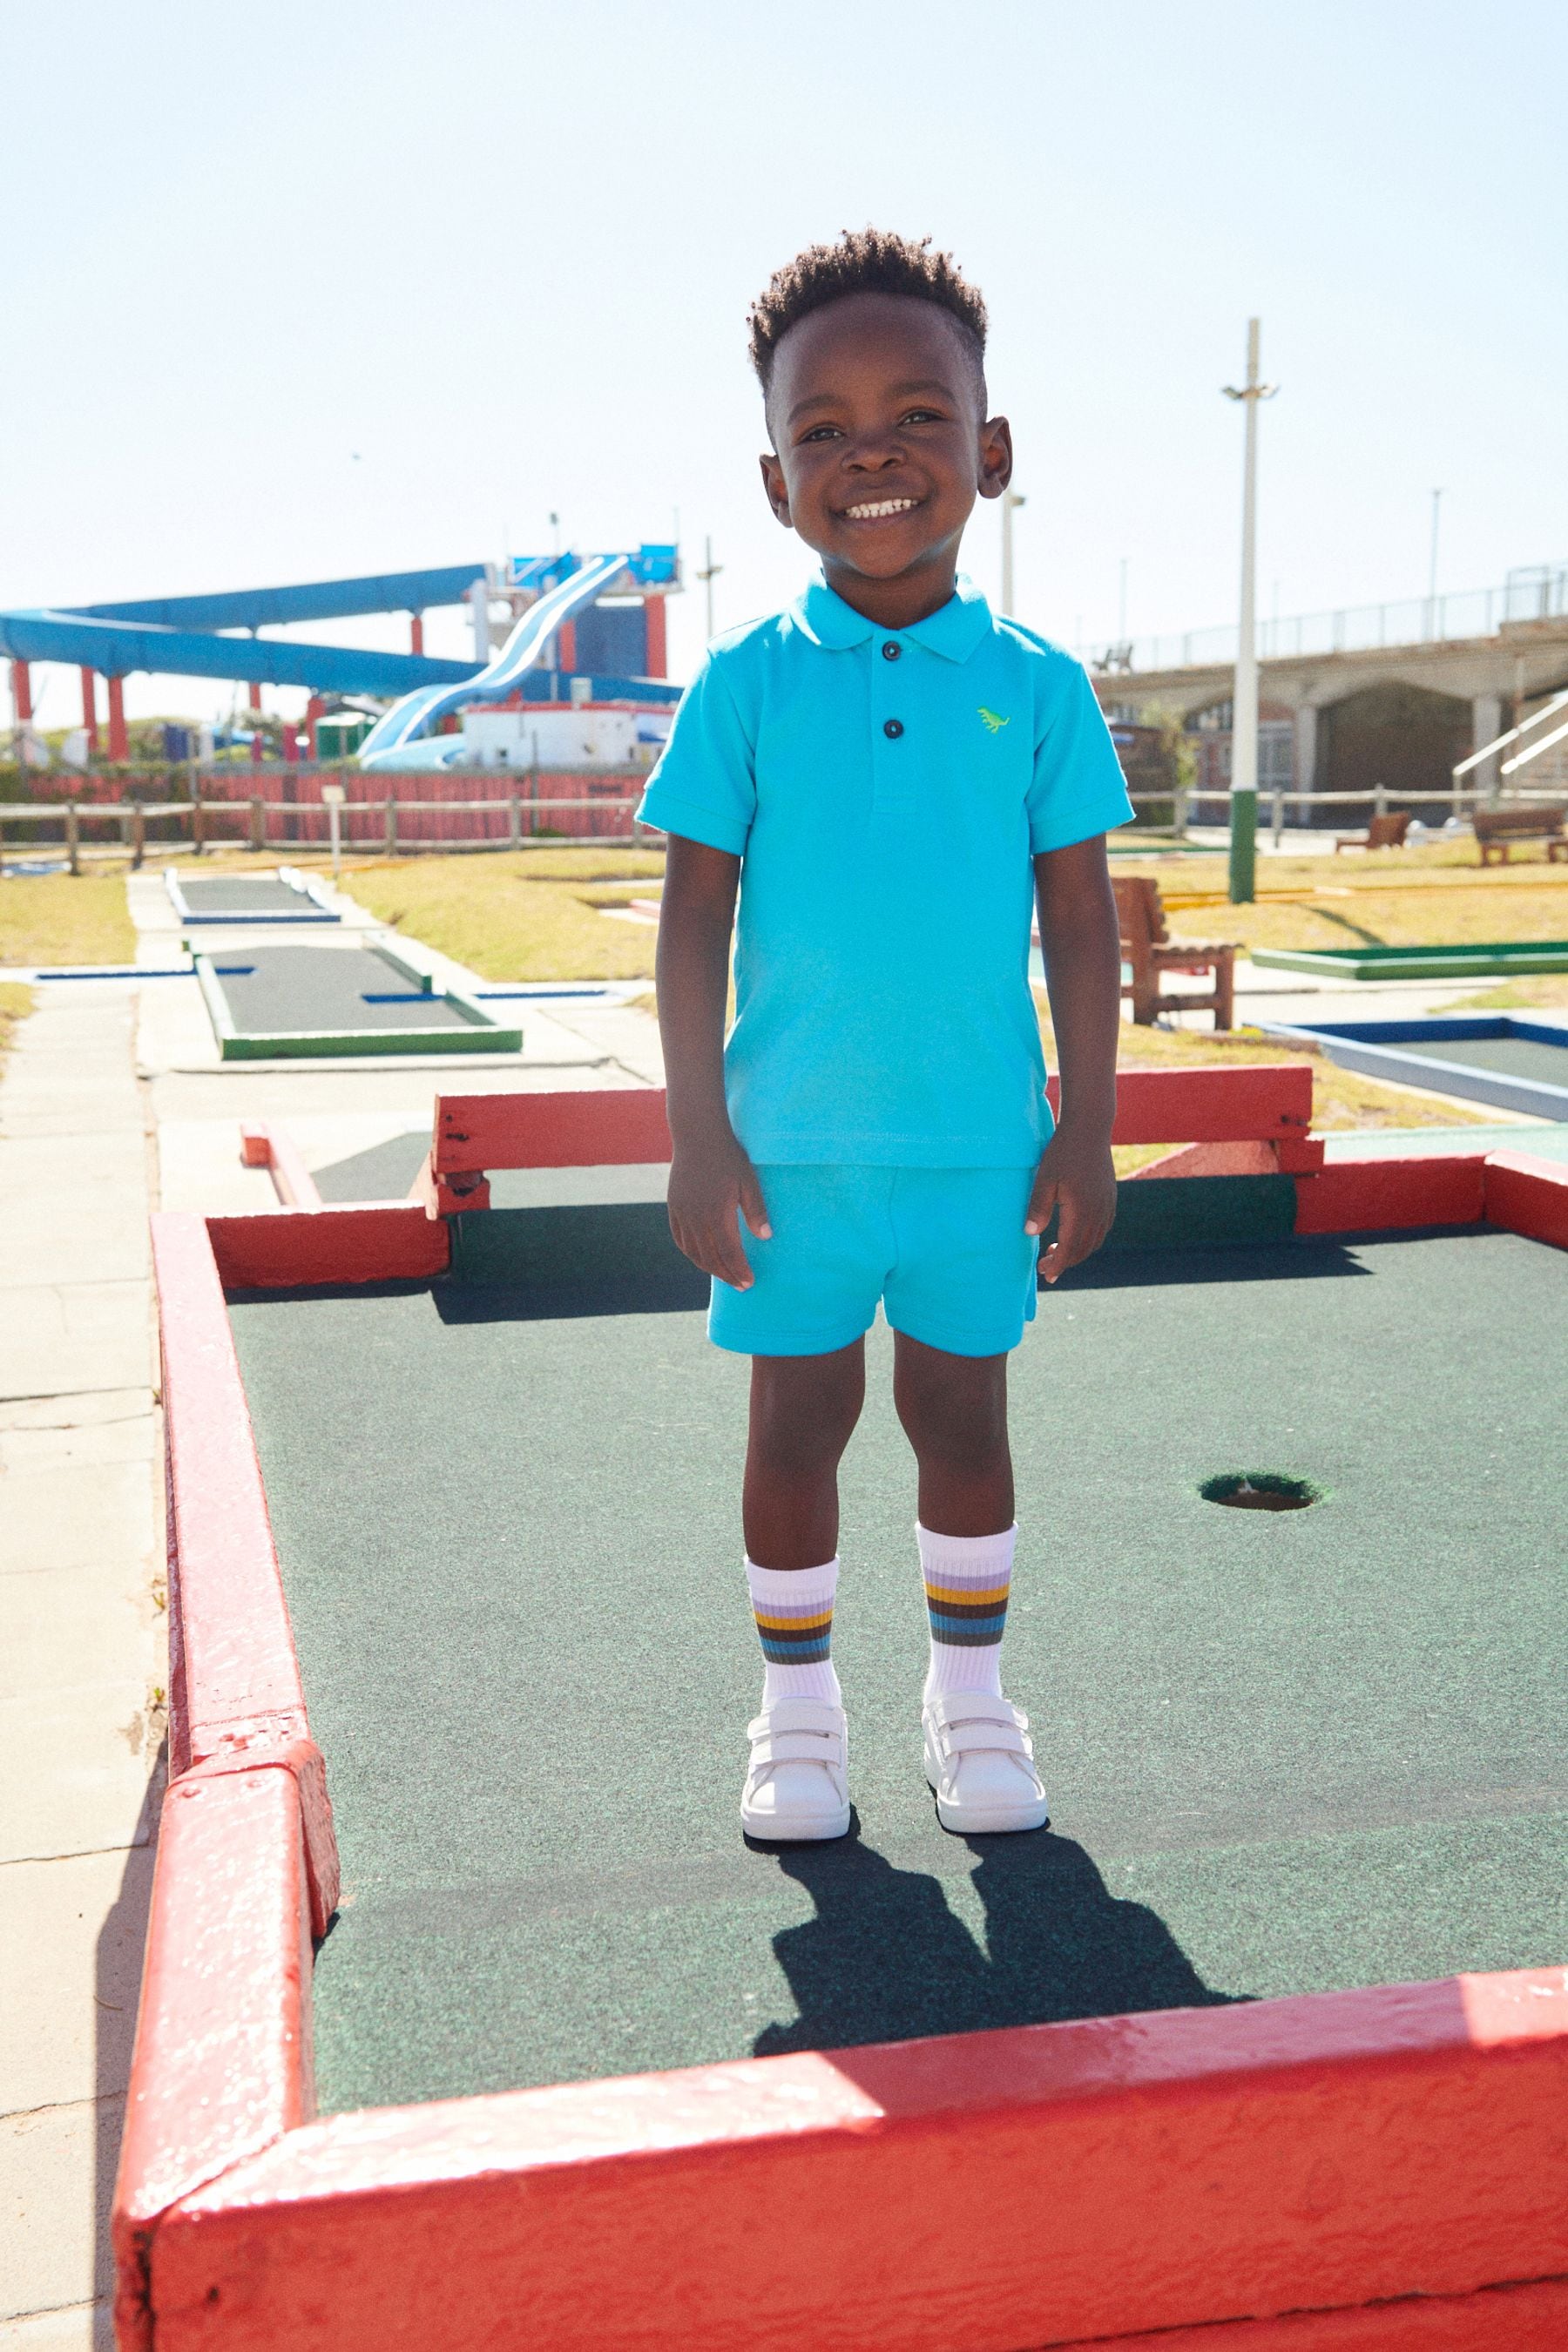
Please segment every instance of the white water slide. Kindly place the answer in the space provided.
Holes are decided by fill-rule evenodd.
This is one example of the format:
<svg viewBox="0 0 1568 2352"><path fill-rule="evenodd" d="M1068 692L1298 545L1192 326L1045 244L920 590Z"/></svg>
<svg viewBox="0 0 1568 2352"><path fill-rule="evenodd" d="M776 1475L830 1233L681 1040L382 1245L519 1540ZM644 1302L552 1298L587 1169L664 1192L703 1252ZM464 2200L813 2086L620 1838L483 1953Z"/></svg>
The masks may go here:
<svg viewBox="0 0 1568 2352"><path fill-rule="evenodd" d="M361 747L358 757L361 768L426 770L447 764L461 749L460 738L430 738L430 731L444 716L473 702L503 700L513 693L553 632L595 601L627 566L631 557L626 551L587 559L582 568L547 592L525 612L489 666L463 683L419 688L395 704L379 721Z"/></svg>

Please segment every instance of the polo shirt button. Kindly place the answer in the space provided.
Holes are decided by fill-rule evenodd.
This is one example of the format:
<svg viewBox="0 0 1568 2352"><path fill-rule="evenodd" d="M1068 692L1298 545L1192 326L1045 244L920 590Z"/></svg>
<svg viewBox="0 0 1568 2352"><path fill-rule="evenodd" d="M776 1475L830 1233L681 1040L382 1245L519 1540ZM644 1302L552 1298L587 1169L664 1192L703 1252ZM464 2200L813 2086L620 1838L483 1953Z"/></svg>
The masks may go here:
<svg viewBox="0 0 1568 2352"><path fill-rule="evenodd" d="M881 649L884 659L896 662L901 656L901 647L896 641L889 641L884 643Z"/></svg>
<svg viewBox="0 0 1568 2352"><path fill-rule="evenodd" d="M902 721L890 718L884 722L884 734L890 739L896 739L901 736L904 731Z"/></svg>

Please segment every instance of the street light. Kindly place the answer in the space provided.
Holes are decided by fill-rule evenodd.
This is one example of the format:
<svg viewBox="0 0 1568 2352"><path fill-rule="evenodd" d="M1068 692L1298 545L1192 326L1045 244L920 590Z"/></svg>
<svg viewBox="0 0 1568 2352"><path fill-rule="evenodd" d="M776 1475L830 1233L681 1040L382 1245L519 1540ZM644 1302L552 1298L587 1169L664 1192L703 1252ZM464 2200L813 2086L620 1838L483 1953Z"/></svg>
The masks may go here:
<svg viewBox="0 0 1568 2352"><path fill-rule="evenodd" d="M1225 397L1244 404L1246 416L1240 611L1234 693L1230 792L1229 892L1231 903L1250 903L1255 896L1258 705L1255 611L1257 453L1257 414L1258 402L1273 396L1279 387L1261 383L1258 377L1260 321L1248 320L1247 375L1244 388L1223 387Z"/></svg>
<svg viewBox="0 0 1568 2352"><path fill-rule="evenodd" d="M1015 511L1026 502L1024 497L1008 488L1002 493L1002 581L1001 608L1004 615L1014 616L1014 547L1013 519Z"/></svg>
<svg viewBox="0 0 1568 2352"><path fill-rule="evenodd" d="M710 643L714 635L714 608L713 582L725 567L714 563L711 537L704 539L705 564L695 575L704 584L706 600L706 641Z"/></svg>

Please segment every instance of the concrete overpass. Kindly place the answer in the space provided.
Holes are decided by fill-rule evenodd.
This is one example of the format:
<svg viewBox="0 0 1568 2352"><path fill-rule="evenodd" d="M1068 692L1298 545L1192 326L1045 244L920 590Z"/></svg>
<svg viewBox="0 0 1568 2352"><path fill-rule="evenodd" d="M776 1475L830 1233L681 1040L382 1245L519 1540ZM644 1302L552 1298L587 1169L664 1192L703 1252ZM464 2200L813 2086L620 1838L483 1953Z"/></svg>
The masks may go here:
<svg viewBox="0 0 1568 2352"><path fill-rule="evenodd" d="M1367 792L1380 784L1398 798L1448 789L1451 768L1568 685L1568 566L1549 566L1513 575L1501 590L1263 623L1259 629L1259 682L1266 785L1302 792ZM1227 757L1236 633L1232 628L1107 648L1089 664L1104 708L1130 719L1158 710L1179 716L1213 743L1201 785L1222 789ZM1473 780L1485 792L1497 789L1496 773L1478 773Z"/></svg>

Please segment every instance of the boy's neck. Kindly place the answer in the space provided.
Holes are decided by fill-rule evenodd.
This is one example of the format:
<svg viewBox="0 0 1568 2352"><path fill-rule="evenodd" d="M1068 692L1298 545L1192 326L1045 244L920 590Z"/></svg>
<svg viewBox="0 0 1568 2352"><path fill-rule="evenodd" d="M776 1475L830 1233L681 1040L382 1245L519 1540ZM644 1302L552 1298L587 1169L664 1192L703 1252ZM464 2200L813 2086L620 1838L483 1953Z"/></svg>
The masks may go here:
<svg viewBox="0 0 1568 2352"><path fill-rule="evenodd" d="M824 561L824 573L828 586L852 609L880 627L896 631L912 626L942 608L955 593L956 551L945 553L934 562L923 563L888 580L876 580Z"/></svg>

